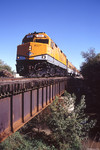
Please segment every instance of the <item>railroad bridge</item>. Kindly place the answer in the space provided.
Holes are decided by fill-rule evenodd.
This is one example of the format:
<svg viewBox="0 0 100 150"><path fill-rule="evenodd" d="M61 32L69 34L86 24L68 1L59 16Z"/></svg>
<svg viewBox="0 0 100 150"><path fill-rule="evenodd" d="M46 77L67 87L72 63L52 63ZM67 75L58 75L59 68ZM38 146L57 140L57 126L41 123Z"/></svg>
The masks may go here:
<svg viewBox="0 0 100 150"><path fill-rule="evenodd" d="M1 142L10 135L16 131L20 128L26 123L34 117L49 105L50 105L55 98L57 96L58 96L62 95L67 87L67 82L68 78L66 77L58 77L54 78L35 78L27 79L29 78L19 79L8 79L10 80L4 79L0 79L0 142Z"/></svg>

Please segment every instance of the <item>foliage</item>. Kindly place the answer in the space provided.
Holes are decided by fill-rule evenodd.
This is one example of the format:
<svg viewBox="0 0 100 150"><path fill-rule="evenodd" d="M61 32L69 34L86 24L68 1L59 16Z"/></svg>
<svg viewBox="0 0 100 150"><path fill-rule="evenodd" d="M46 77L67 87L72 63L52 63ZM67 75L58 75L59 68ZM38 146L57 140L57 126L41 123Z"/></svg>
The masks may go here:
<svg viewBox="0 0 100 150"><path fill-rule="evenodd" d="M96 56L95 51L95 50L96 49L92 48L90 49L86 52L81 51L83 52L81 52L82 56L85 60L86 63L87 61L87 63Z"/></svg>
<svg viewBox="0 0 100 150"><path fill-rule="evenodd" d="M24 139L22 135L18 132L15 133L9 137L3 142L0 144L0 148L2 148L2 150L14 150L12 149L17 150L24 150L22 149L26 150L28 149L29 150L33 149L32 148L32 143L29 141Z"/></svg>
<svg viewBox="0 0 100 150"><path fill-rule="evenodd" d="M82 55L85 60L86 61L82 64L81 68L81 72L85 79L87 79L92 82L93 80L98 81L96 80L100 81L99 79L100 75L100 52L99 54L95 54L94 50L92 49L91 49L87 52L82 52Z"/></svg>
<svg viewBox="0 0 100 150"><path fill-rule="evenodd" d="M91 112L95 112L99 114L100 114L100 53L98 54L94 54L94 52L91 52L91 50L88 52L84 53L85 55L84 54L85 61L82 65L81 68L81 72L84 78L85 88L86 102L88 107L88 109L89 107Z"/></svg>
<svg viewBox="0 0 100 150"><path fill-rule="evenodd" d="M0 71L4 69L5 70L7 70L12 73L12 71L11 67L6 64L1 60L0 61Z"/></svg>
<svg viewBox="0 0 100 150"><path fill-rule="evenodd" d="M52 137L56 142L57 146L58 144L58 149L62 150L67 149L76 150L80 150L81 146L81 144L82 140L87 138L88 136L89 129L93 127L95 124L95 122L93 121L89 121L89 117L86 116L84 112L85 107L86 108L85 102L85 98L83 95L80 102L81 103L76 106L74 105L74 109L70 112L69 111L70 105L72 105L72 103L75 104L75 99L76 99L75 95L71 95L67 93L65 93L64 99L60 101L60 104L58 99L56 99L50 107L51 113L48 117L48 125L52 132Z"/></svg>
<svg viewBox="0 0 100 150"><path fill-rule="evenodd" d="M49 146L45 143L42 141L41 136L40 139L37 139L33 137L33 138L28 137L30 136L20 134L20 132L17 132L15 133L6 139L5 141L0 144L0 150L2 149L3 150L56 150L54 146Z"/></svg>

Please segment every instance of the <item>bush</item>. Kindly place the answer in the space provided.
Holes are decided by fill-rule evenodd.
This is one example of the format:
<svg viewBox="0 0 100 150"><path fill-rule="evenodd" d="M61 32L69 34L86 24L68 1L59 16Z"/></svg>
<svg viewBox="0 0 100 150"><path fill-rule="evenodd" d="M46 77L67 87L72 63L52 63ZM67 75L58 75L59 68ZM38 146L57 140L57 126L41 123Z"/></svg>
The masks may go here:
<svg viewBox="0 0 100 150"><path fill-rule="evenodd" d="M69 93L65 92L65 94L64 99L60 100L60 103L58 98L51 104L50 109L50 115L48 114L47 122L49 127L52 132L52 138L56 141L56 145L60 150L69 149L76 150L80 150L82 145L81 142L88 137L88 133L91 127L92 129L95 124L95 121L91 120L92 121L89 121L89 117L86 116L84 112L85 107L86 109L85 100L85 96L82 96L82 97L79 104L75 106L75 100L76 98L74 94L71 96ZM73 111L69 111L70 105L71 107L73 103L74 105L74 109L71 110Z"/></svg>
<svg viewBox="0 0 100 150"><path fill-rule="evenodd" d="M32 150L32 143L28 140L25 139L23 135L22 135L18 132L15 133L9 137L3 142L0 144L0 148L3 150Z"/></svg>
<svg viewBox="0 0 100 150"><path fill-rule="evenodd" d="M49 146L45 143L42 141L41 136L40 139L37 139L33 137L34 138L30 138L30 137L26 135L22 135L21 133L17 131L17 132L12 135L5 140L5 141L0 144L0 150L2 149L3 150L58 150L53 146Z"/></svg>
<svg viewBox="0 0 100 150"><path fill-rule="evenodd" d="M1 60L0 61L0 71L3 70L3 69L8 71L12 73L11 68L11 67L6 64Z"/></svg>

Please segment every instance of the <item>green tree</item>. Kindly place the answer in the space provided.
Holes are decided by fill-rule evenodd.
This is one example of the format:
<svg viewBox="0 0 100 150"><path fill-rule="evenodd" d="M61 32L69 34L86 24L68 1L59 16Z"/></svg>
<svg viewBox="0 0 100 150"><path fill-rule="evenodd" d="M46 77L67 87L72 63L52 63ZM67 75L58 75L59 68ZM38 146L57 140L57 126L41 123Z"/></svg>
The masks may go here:
<svg viewBox="0 0 100 150"><path fill-rule="evenodd" d="M6 70L12 73L12 69L9 65L5 64L1 59L0 62L0 72L2 70Z"/></svg>
<svg viewBox="0 0 100 150"><path fill-rule="evenodd" d="M96 113L97 119L97 126L100 126L100 53L96 54L94 50L92 49L91 51L91 49L87 52L83 52L82 55L85 60L84 61L81 67L81 72L84 78L85 92L86 97L87 111L90 113Z"/></svg>
<svg viewBox="0 0 100 150"><path fill-rule="evenodd" d="M95 54L95 53L94 49L91 49L87 52L82 52L82 56L85 60L85 62L83 62L80 68L81 70L81 74L82 72L83 77L92 83L94 81L99 81L100 84L99 76L100 78L100 52L99 54Z"/></svg>
<svg viewBox="0 0 100 150"><path fill-rule="evenodd" d="M61 149L64 150L66 149L71 150L80 150L82 145L81 143L84 138L85 140L88 136L88 133L91 127L92 128L95 124L95 122L91 120L92 121L89 121L89 117L86 116L84 112L85 107L86 108L85 102L85 98L83 95L79 104L75 106L75 99L76 99L75 95L72 95L72 96L66 92L64 98L64 99L59 102L58 98L51 104L50 109L50 115L46 116L49 118L47 119L48 125L49 127L52 132L52 137L56 142L56 147L58 144L58 149L61 150ZM74 105L74 109L70 110L69 108L73 105L72 104Z"/></svg>
<svg viewBox="0 0 100 150"><path fill-rule="evenodd" d="M90 48L87 52L83 52L82 50L81 54L82 56L85 60L86 63L87 61L87 63L96 56L95 49L94 48Z"/></svg>

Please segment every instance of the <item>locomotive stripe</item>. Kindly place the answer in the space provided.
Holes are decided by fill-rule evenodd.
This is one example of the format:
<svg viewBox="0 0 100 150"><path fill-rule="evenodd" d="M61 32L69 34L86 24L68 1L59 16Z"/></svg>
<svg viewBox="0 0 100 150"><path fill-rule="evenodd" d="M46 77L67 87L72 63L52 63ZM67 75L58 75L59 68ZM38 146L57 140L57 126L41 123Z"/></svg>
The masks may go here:
<svg viewBox="0 0 100 150"><path fill-rule="evenodd" d="M52 64L56 64L55 65L60 67L64 69L67 69L67 66L62 63L53 57L47 54L43 55L40 55L36 56L26 57L26 59L27 59L32 60L33 57L33 60L45 60L50 63ZM19 56L19 59L16 60L25 60L25 58L23 59L24 56ZM45 56L45 58L42 57ZM30 58L31 58L32 59L30 59Z"/></svg>
<svg viewBox="0 0 100 150"><path fill-rule="evenodd" d="M56 64L55 65L60 67L64 69L66 69L68 67L62 63L49 55L45 54L47 55L42 55L34 57L34 60L45 60L50 63L52 64ZM44 59L43 56L46 56Z"/></svg>

